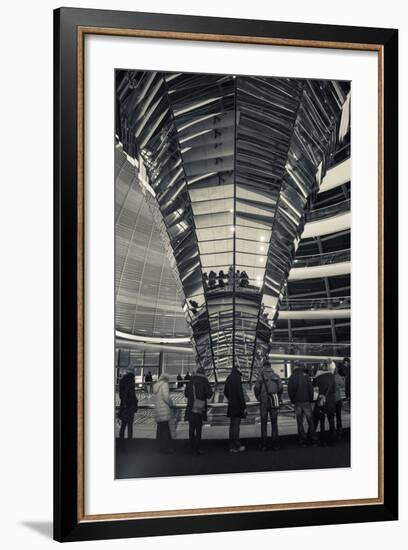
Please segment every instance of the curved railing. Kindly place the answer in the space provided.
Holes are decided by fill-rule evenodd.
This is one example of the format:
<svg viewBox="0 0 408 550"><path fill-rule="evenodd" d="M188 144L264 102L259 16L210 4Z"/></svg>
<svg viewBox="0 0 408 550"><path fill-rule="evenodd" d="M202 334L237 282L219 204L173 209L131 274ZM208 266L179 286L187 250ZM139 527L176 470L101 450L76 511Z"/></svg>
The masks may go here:
<svg viewBox="0 0 408 550"><path fill-rule="evenodd" d="M293 268L306 267L325 265L342 262L350 261L350 248L342 250L320 254L309 255L305 256L297 256L293 263Z"/></svg>
<svg viewBox="0 0 408 550"><path fill-rule="evenodd" d="M349 343L337 342L339 343L312 343L292 342L288 339L283 341L282 337L280 340L271 342L270 347L270 353L275 354L300 355L315 356L324 356L329 357L331 356L350 357L351 347Z"/></svg>
<svg viewBox="0 0 408 550"><path fill-rule="evenodd" d="M230 277L221 277L217 275L208 282L205 282L205 287L208 292L224 292L226 293L231 292L235 289L238 291L260 292L263 280L254 278L238 276Z"/></svg>
<svg viewBox="0 0 408 550"><path fill-rule="evenodd" d="M350 296L343 296L345 297L316 298L312 299L308 298L285 298L281 301L280 308L281 311L317 310L344 309L349 309L351 304L351 300Z"/></svg>
<svg viewBox="0 0 408 550"><path fill-rule="evenodd" d="M350 210L351 201L348 199L334 204L329 206L323 206L319 208L314 209L308 212L306 216L306 223L332 217Z"/></svg>

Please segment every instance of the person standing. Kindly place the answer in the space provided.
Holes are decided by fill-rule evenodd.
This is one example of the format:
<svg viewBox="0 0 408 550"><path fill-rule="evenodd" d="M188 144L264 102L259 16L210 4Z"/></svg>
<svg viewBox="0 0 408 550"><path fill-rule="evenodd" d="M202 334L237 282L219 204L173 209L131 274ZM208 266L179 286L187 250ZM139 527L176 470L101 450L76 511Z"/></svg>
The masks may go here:
<svg viewBox="0 0 408 550"><path fill-rule="evenodd" d="M217 278L217 274L212 269L209 274L209 278L208 285L209 289L214 289L216 285Z"/></svg>
<svg viewBox="0 0 408 550"><path fill-rule="evenodd" d="M233 287L234 285L234 269L231 265L228 270L227 277L227 283L229 287Z"/></svg>
<svg viewBox="0 0 408 550"><path fill-rule="evenodd" d="M145 382L146 386L145 386L147 393L149 393L150 394L152 389L153 377L151 371L147 371L149 372L145 375Z"/></svg>
<svg viewBox="0 0 408 550"><path fill-rule="evenodd" d="M240 287L245 288L247 288L249 285L249 278L247 273L245 272L247 271L242 271L240 277Z"/></svg>
<svg viewBox="0 0 408 550"><path fill-rule="evenodd" d="M318 396L315 407L315 415L316 427L320 422L320 440L323 445L327 444L327 441L325 431L325 419L327 415L329 426L329 444L333 445L335 442L335 423L334 419L335 415L335 382L333 364L329 364L329 371L318 371L316 375L314 383L318 390Z"/></svg>
<svg viewBox="0 0 408 550"><path fill-rule="evenodd" d="M127 438L132 440L133 434L133 428L134 416L138 408L138 402L135 391L135 379L133 371L129 370L122 378L119 383L119 387L120 407L118 416L121 421L119 436L122 441L124 438L125 430L127 426Z"/></svg>
<svg viewBox="0 0 408 550"><path fill-rule="evenodd" d="M183 387L183 378L180 372L179 374L178 372L177 377L177 388L179 389Z"/></svg>
<svg viewBox="0 0 408 550"><path fill-rule="evenodd" d="M343 368L345 383L345 391L346 399L351 400L351 366L350 359L347 357L344 359Z"/></svg>
<svg viewBox="0 0 408 550"><path fill-rule="evenodd" d="M192 452L197 455L204 454L200 448L202 433L202 427L203 421L207 420L207 401L212 395L212 388L206 376L203 368L199 367L186 386L184 394L187 399L187 404L185 414L185 420L189 422L189 439Z"/></svg>
<svg viewBox="0 0 408 550"><path fill-rule="evenodd" d="M160 452L170 454L174 452L171 446L171 434L169 425L169 421L171 417L171 409L174 405L170 395L169 384L169 377L166 373L162 373L158 380L153 387L153 393L155 400L155 408L154 412L157 425L157 433L156 438L158 442Z"/></svg>
<svg viewBox="0 0 408 550"><path fill-rule="evenodd" d="M228 401L227 415L230 419L229 438L229 451L234 453L245 451L245 446L241 444L239 439L241 419L246 417L246 406L242 383L242 375L239 369L234 367L226 380L224 388L224 394Z"/></svg>
<svg viewBox="0 0 408 550"><path fill-rule="evenodd" d="M305 445L307 441L307 435L304 426L304 416L306 418L312 443L315 445L317 441L315 426L313 418L312 404L313 400L313 387L311 379L301 366L295 366L295 369L288 382L288 394L291 401L294 405L298 431L298 440L300 445Z"/></svg>
<svg viewBox="0 0 408 550"><path fill-rule="evenodd" d="M334 372L335 384L335 406L336 428L336 437L339 442L342 438L343 429L342 424L342 411L343 405L342 392L345 391L345 381L344 377L340 375L338 368L336 367Z"/></svg>
<svg viewBox="0 0 408 550"><path fill-rule="evenodd" d="M278 429L278 414L283 388L282 382L278 374L274 372L269 361L267 359L258 375L254 388L255 396L260 403L261 429L261 450L267 450L267 433L268 417L270 417L272 434L271 435L272 450L277 450L279 434Z"/></svg>
<svg viewBox="0 0 408 550"><path fill-rule="evenodd" d="M218 276L218 283L220 288L224 288L225 287L225 283L224 278L225 280L225 275L223 270L220 270Z"/></svg>

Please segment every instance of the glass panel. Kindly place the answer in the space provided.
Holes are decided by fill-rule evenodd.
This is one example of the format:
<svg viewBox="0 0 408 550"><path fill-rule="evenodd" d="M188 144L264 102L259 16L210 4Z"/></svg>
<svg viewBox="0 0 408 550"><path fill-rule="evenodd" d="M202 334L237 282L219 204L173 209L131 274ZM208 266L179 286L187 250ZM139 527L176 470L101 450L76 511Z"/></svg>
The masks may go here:
<svg viewBox="0 0 408 550"><path fill-rule="evenodd" d="M180 317L170 313L176 293L192 337L195 359L215 381L223 379L234 365L240 367L246 380L251 379L262 364L271 344L273 331L315 331L310 327L286 324L275 329L280 303L284 295L286 309L298 306L287 293L288 276L293 265L305 267L349 259L349 250L324 251L307 250L295 258L307 215L313 204L321 181L340 147L338 130L348 86L339 83L267 77L122 71L117 86L118 99L117 134L125 152L137 161L137 179L130 173L118 190L115 212L119 221L116 242L119 258L116 266L117 302L123 305L117 318L126 330L162 335L180 330ZM124 223L132 210L126 211L125 202L136 205L133 187L138 185L151 212L155 228L137 217L133 224ZM329 215L349 209L349 194L338 205L326 204L322 210ZM165 247L172 273L165 269L161 250L145 243L156 242L158 234ZM128 292L138 295L137 303L125 306ZM151 295L156 296L155 310L159 315L152 316ZM327 296L327 306L344 307ZM128 282L123 275L130 267L132 276ZM176 281L177 294L169 280L170 275ZM316 210L310 217L320 218L323 213ZM169 357L169 369L177 368Z"/></svg>

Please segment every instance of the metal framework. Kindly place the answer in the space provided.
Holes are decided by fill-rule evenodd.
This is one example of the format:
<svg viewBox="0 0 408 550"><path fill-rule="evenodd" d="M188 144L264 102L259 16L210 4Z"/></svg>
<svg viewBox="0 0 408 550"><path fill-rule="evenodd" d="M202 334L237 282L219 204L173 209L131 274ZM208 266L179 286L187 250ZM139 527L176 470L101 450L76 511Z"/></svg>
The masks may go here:
<svg viewBox="0 0 408 550"><path fill-rule="evenodd" d="M246 76L117 71L116 78L117 101L116 138L134 164L138 180L160 232L176 277L197 360L215 382L223 380L232 367L238 366L247 380L251 380L270 350L271 340L282 298L287 294L288 278L307 218L319 219L319 213L312 208L327 170L343 155L349 129L349 82L343 82ZM334 210L335 214L349 208L348 196L345 203Z"/></svg>

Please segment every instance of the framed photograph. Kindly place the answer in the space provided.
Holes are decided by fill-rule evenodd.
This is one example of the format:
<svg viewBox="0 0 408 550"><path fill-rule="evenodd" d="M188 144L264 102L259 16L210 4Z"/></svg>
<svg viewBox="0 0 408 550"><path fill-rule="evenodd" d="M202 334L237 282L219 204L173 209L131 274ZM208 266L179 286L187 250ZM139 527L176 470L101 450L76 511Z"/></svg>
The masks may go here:
<svg viewBox="0 0 408 550"><path fill-rule="evenodd" d="M397 31L385 29L62 8L54 16L55 211L54 536L59 541L163 535L397 519Z"/></svg>

